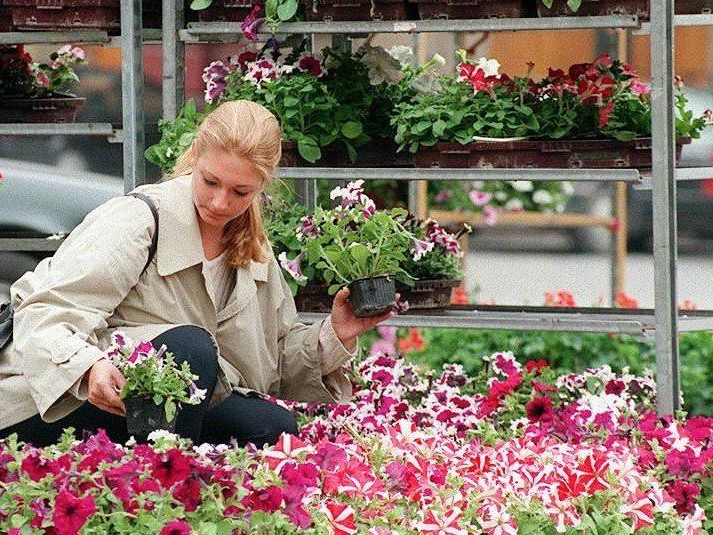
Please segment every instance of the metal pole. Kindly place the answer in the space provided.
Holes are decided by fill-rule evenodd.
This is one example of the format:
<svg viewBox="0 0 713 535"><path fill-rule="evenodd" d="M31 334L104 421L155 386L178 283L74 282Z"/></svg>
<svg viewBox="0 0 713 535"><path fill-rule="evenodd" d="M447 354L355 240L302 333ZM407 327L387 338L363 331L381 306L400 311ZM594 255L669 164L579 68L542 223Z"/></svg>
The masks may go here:
<svg viewBox="0 0 713 535"><path fill-rule="evenodd" d="M673 80L673 0L659 0L651 3L651 30L650 39L652 82L652 156L654 259L655 311L655 338L657 369L658 413L663 414L671 413L680 408L679 361L677 334L676 281L677 241L675 163L675 132L673 114L674 101Z"/></svg>
<svg viewBox="0 0 713 535"><path fill-rule="evenodd" d="M178 31L184 27L184 0L165 0L162 5L162 41L163 63L163 90L162 94L163 108L163 119L168 121L173 120L184 103L185 67L185 45L178 37Z"/></svg>
<svg viewBox="0 0 713 535"><path fill-rule="evenodd" d="M408 186L408 208L411 213L415 214L420 218L424 218L425 214L420 212L419 199L419 187L420 181L409 181ZM411 35L411 45L416 61L420 64L424 63L421 58L420 35L421 34L415 33Z"/></svg>
<svg viewBox="0 0 713 535"><path fill-rule="evenodd" d="M142 0L121 1L121 25L122 39L121 43L122 63L122 98L124 141L123 148L124 179L125 191L127 192L146 182L145 175L144 151L145 143L143 104L143 71L142 48Z"/></svg>

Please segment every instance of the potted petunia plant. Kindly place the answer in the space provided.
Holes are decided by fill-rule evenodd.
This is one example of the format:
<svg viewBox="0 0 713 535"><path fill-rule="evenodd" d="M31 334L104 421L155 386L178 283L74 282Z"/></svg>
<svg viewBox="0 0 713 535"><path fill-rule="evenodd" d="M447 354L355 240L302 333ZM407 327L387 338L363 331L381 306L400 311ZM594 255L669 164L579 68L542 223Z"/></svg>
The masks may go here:
<svg viewBox="0 0 713 535"><path fill-rule="evenodd" d="M84 103L85 99L66 92L71 84L79 80L74 70L75 66L86 63L84 49L65 45L50 55L49 61L45 63L34 62L30 54L26 52L23 45L0 45L0 123L50 123L73 122L79 109Z"/></svg>
<svg viewBox="0 0 713 535"><path fill-rule="evenodd" d="M111 338L111 344L107 351L107 357L124 375L126 382L120 394L125 403L128 432L139 440L145 440L149 433L158 429L174 431L177 413L182 403L191 404L198 404L205 398L206 390L198 389L194 382L198 377L191 373L190 366L187 362L177 364L172 354L163 346L157 350L148 340L136 344L121 331L115 331Z"/></svg>
<svg viewBox="0 0 713 535"><path fill-rule="evenodd" d="M376 211L373 201L363 194L362 181L355 181L342 188L335 188L329 197L340 203L334 210L316 209L310 224L311 230L302 227L303 248L305 261L322 271L322 276L329 285L328 293L333 296L343 285L350 288L350 299L355 315L361 317L378 315L396 307L395 284L397 279L405 283L411 282L412 278L403 268L407 253L415 241L415 236L399 221L407 215L406 210L395 208L389 211Z"/></svg>

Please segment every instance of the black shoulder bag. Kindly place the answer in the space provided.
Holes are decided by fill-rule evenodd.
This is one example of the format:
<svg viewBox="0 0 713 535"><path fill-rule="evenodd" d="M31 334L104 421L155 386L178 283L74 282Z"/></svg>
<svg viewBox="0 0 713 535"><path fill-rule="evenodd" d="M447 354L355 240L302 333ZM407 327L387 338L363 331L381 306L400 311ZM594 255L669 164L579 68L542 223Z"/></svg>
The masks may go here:
<svg viewBox="0 0 713 535"><path fill-rule="evenodd" d="M0 350L4 349L9 344L12 339L13 331L13 309L8 302L0 304ZM158 211L156 206L151 198L141 193L130 193L130 195L144 201L148 206L152 213L155 224L155 231L152 237L152 241L150 246L148 259L141 273L142 276L150 264L156 253L158 242L158 234L159 224Z"/></svg>

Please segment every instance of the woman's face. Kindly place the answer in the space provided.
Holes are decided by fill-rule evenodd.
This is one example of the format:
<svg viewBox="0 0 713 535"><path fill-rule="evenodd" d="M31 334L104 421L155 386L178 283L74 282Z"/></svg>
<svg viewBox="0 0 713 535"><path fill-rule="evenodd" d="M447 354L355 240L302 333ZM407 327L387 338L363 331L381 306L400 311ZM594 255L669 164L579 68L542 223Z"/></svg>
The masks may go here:
<svg viewBox="0 0 713 535"><path fill-rule="evenodd" d="M193 170L192 185L194 202L201 221L207 226L222 230L225 225L246 211L250 206L256 195L260 193L263 187L263 181L260 174L250 161L245 158L218 149L207 150L197 158Z"/></svg>

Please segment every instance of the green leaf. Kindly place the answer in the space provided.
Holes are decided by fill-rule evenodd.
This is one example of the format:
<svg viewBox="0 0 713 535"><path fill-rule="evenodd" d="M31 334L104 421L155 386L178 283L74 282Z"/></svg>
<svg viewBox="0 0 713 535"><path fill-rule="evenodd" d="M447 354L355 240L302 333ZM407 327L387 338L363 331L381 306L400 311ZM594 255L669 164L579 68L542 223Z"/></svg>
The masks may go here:
<svg viewBox="0 0 713 535"><path fill-rule="evenodd" d="M357 263L362 264L366 263L371 256L371 252L367 246L363 244L357 244L349 249L350 253L352 257Z"/></svg>
<svg viewBox="0 0 713 535"><path fill-rule="evenodd" d="M581 6L582 0L567 0L567 4L570 9L574 12L577 12Z"/></svg>
<svg viewBox="0 0 713 535"><path fill-rule="evenodd" d="M329 295L333 295L337 293L341 287L341 285L339 284L335 284L330 286L329 285L328 293Z"/></svg>
<svg viewBox="0 0 713 535"><path fill-rule="evenodd" d="M177 409L175 402L172 400L167 400L165 406L165 413L167 421L169 422L173 421L176 415Z"/></svg>
<svg viewBox="0 0 713 535"><path fill-rule="evenodd" d="M154 394L153 399L155 405L160 405L163 401L163 397L162 395L157 393L158 394Z"/></svg>
<svg viewBox="0 0 713 535"><path fill-rule="evenodd" d="M319 147L315 141L310 138L304 138L299 140L297 145L300 156L310 163L314 163L321 158L321 151Z"/></svg>
<svg viewBox="0 0 713 535"><path fill-rule="evenodd" d="M353 121L348 121L341 126L341 131L344 136L349 139L355 139L359 137L363 132L363 127L361 123Z"/></svg>
<svg viewBox="0 0 713 535"><path fill-rule="evenodd" d="M266 16L275 18L273 17L277 14L278 0L266 0L265 5L265 10Z"/></svg>
<svg viewBox="0 0 713 535"><path fill-rule="evenodd" d="M291 19L296 14L298 6L297 2L294 0L286 0L279 4L277 8L277 14L278 18L282 21L287 21Z"/></svg>
<svg viewBox="0 0 713 535"><path fill-rule="evenodd" d="M212 4L212 0L193 0L190 5L191 10L202 10L207 8Z"/></svg>

